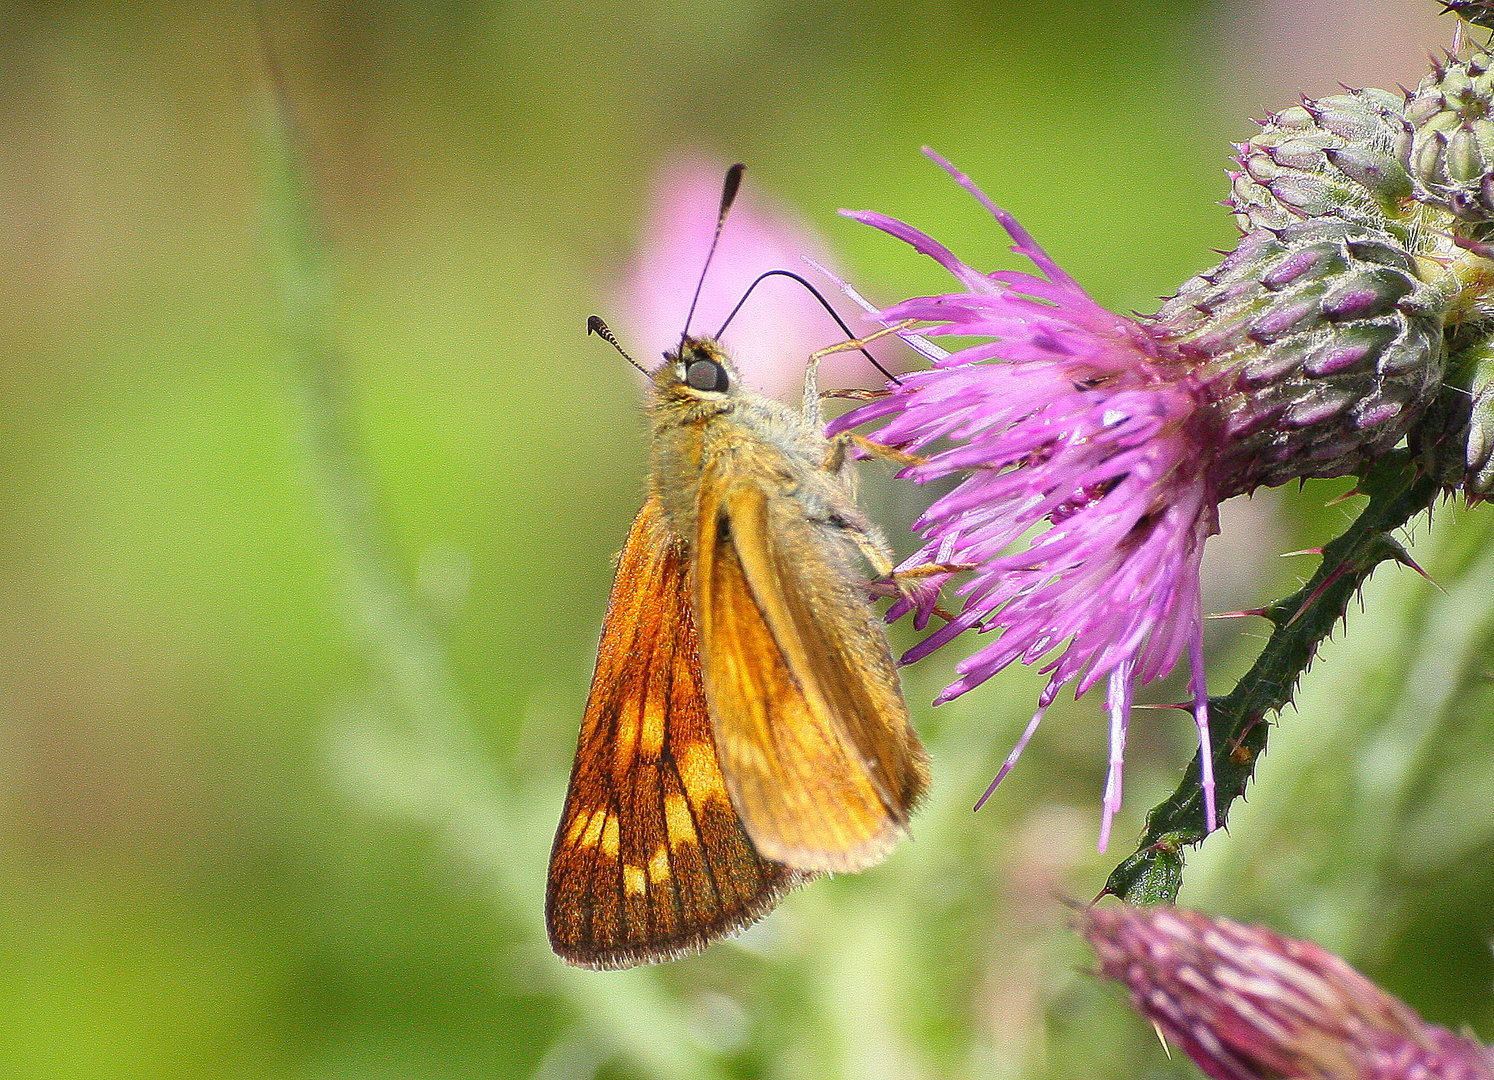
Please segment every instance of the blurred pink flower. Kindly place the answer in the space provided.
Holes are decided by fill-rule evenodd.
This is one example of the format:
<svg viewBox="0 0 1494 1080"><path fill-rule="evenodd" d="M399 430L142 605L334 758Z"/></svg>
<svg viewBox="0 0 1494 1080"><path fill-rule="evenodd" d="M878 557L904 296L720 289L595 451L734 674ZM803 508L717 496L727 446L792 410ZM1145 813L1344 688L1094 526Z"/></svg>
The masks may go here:
<svg viewBox="0 0 1494 1080"><path fill-rule="evenodd" d="M1312 943L1180 908L1120 906L1086 911L1079 926L1099 958L1101 973L1128 986L1133 1007L1178 1045L1214 1080L1277 1080L1285 1076L1325 1080L1494 1080L1494 1060L1488 1047L1421 1020L1416 1013L1334 955Z"/></svg>
<svg viewBox="0 0 1494 1080"><path fill-rule="evenodd" d="M653 366L664 351L677 347L713 234L725 167L700 156L685 156L664 165L655 179L645 226L615 326L643 365ZM807 258L832 266L823 241L791 211L775 204L753 183L750 171L723 229L721 240L704 282L690 329L693 334L714 334L754 280L765 271L777 269L808 275ZM779 276L761 283L721 338L749 386L775 397L793 399L802 386L804 366L810 354L844 338L834 321L801 285ZM860 355L853 352L827 356L820 369L822 387L870 385L881 380Z"/></svg>

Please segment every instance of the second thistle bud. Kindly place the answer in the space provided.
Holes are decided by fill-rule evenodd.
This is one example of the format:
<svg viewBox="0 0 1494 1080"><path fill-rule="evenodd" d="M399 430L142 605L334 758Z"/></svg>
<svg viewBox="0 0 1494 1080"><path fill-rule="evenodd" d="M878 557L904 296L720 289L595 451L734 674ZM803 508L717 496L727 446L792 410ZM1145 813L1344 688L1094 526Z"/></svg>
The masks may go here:
<svg viewBox="0 0 1494 1080"><path fill-rule="evenodd" d="M1101 973L1127 986L1134 1006L1217 1080L1278 1080L1283 1077L1350 1080L1494 1080L1494 1055L1474 1040L1428 1023L1342 960L1310 942L1286 938L1267 930L1176 908L1121 908L1088 910L1079 925L1099 957Z"/></svg>
<svg viewBox="0 0 1494 1080"><path fill-rule="evenodd" d="M1494 56L1480 49L1470 57L1441 60L1416 90L1397 94L1370 88L1308 101L1270 116L1256 137L1238 146L1240 170L1232 174L1232 206L1245 236L1224 263L1185 284L1156 316L1183 354L1196 358L1209 396L1223 417L1226 445L1218 482L1226 494L1303 477L1326 477L1355 472L1415 430L1445 380L1468 391L1461 412L1473 414L1466 426L1466 490L1478 497L1494 491L1494 365L1481 362L1494 327L1494 105ZM1459 413L1456 403L1440 411L1437 426Z"/></svg>
<svg viewBox="0 0 1494 1080"><path fill-rule="evenodd" d="M1232 204L1241 229L1282 228L1304 219L1330 214L1385 225L1398 214L1400 206L1413 195L1413 182L1404 161L1405 123L1401 115L1402 97L1372 88L1306 101L1267 118L1258 136L1237 146L1240 170L1232 174Z"/></svg>
<svg viewBox="0 0 1494 1080"><path fill-rule="evenodd" d="M1409 94L1403 108L1407 131L1402 141L1404 159L1414 177L1419 201L1445 210L1466 222L1494 222L1494 116L1490 116L1494 93L1494 57L1480 51L1466 60L1452 58L1437 64L1414 93Z"/></svg>

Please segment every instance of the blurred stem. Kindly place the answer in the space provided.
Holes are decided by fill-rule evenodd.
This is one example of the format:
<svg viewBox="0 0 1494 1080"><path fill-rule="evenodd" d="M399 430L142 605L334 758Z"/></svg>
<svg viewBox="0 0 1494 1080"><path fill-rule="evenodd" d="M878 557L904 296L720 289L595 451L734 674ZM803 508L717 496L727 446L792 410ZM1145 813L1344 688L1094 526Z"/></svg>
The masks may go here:
<svg viewBox="0 0 1494 1080"><path fill-rule="evenodd" d="M1396 451L1381 457L1361 478L1357 491L1369 496L1369 504L1347 531L1324 548L1318 571L1301 590L1261 611L1276 627L1257 661L1229 695L1209 699L1220 827L1226 823L1229 807L1242 794L1266 745L1270 724L1266 716L1290 702L1294 688L1322 642L1344 616L1350 601L1381 561L1409 559L1391 533L1431 506L1440 488L1437 478L1420 470L1411 451ZM1138 849L1112 872L1103 892L1137 904L1172 903L1181 887L1185 848L1206 838L1202 792L1199 781L1199 759L1196 755L1175 793L1151 811Z"/></svg>
<svg viewBox="0 0 1494 1080"><path fill-rule="evenodd" d="M305 167L297 154L285 107L269 95L262 110L261 157L268 219L278 268L277 283L284 314L284 327L300 399L300 429L306 454L340 552L346 560L353 612L359 629L394 688L403 712L429 736L447 742L470 730L467 713L440 642L425 621L408 587L393 570L395 563L362 462L344 362L329 339L331 289Z"/></svg>
<svg viewBox="0 0 1494 1080"><path fill-rule="evenodd" d="M332 342L331 287L310 184L277 70L267 48L267 63L275 86L261 108L260 148L267 222L277 266L285 335L301 400L300 425L306 455L346 568L355 631L368 643L375 665L393 688L399 708L414 727L414 740L382 739L375 750L426 784L417 801L422 818L494 883L493 896L516 921L527 925L536 918L541 900L527 869L513 856L526 845L510 843L516 824L476 738L446 652L399 573L363 464L344 363ZM531 968L551 978L597 1041L601 1057L622 1056L643 1075L678 1080L718 1080L722 1074L712 1058L699 1048L668 992L651 969L601 974L567 968L537 947ZM364 782L378 770L365 770L358 778ZM408 806L411 800L394 797L389 801Z"/></svg>

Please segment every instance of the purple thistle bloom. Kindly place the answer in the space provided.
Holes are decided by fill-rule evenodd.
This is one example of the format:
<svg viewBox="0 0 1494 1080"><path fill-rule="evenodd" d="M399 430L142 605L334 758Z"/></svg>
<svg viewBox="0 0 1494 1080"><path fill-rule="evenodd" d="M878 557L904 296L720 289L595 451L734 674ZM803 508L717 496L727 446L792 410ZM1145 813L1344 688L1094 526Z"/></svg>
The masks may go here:
<svg viewBox="0 0 1494 1080"><path fill-rule="evenodd" d="M974 563L972 575L956 589L966 599L959 615L907 652L904 663L922 658L969 629L1001 635L956 666L961 677L941 693L938 703L960 696L1018 659L1051 674L1031 721L977 808L1008 773L1061 688L1073 682L1079 695L1106 678L1111 750L1099 847L1104 851L1121 797L1122 758L1135 685L1167 675L1187 649L1194 716L1199 733L1207 827L1217 826L1201 638L1200 564L1205 540L1217 531L1218 485L1211 470L1222 439L1196 361L1179 355L1160 326L1107 312L1050 259L1021 226L943 159L925 150L990 210L1043 275L1015 272L979 273L922 232L879 213L855 212L847 215L904 240L954 274L964 291L911 299L876 313L884 325L910 319L940 323L920 334L993 337L948 355L928 349L934 368L904 376L888 396L840 417L832 431L881 420L872 438L926 457L900 474L921 483L958 473L965 481L925 512L915 526L926 542L903 568L932 563ZM922 602L895 604L890 619L915 608L915 624L922 629L933 612L933 589Z"/></svg>
<svg viewBox="0 0 1494 1080"><path fill-rule="evenodd" d="M1270 1080L1281 1077L1309 1077L1326 1080L1494 1080L1494 1058L1483 1045L1420 1019L1412 1010L1337 957L1314 944L1184 909L1119 907L1086 911L1080 928L1099 957L1102 974L1128 986L1134 1008L1184 1049L1213 1080Z"/></svg>

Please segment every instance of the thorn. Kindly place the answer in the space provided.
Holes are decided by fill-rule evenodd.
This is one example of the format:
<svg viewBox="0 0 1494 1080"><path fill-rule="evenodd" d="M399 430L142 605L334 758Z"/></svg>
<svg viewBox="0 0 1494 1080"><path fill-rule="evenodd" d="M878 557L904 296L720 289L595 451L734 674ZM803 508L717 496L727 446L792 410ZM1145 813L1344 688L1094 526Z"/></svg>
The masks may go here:
<svg viewBox="0 0 1494 1080"><path fill-rule="evenodd" d="M1319 586L1303 603L1298 610L1284 625L1289 627L1295 624L1329 588L1333 584L1348 571L1345 566L1341 566L1334 569ZM1329 637L1331 641L1331 632Z"/></svg>
<svg viewBox="0 0 1494 1080"><path fill-rule="evenodd" d="M1050 894L1055 901L1068 908L1081 916L1085 914L1090 906L1065 893L1056 890Z"/></svg>
<svg viewBox="0 0 1494 1080"><path fill-rule="evenodd" d="M1270 618L1270 608L1263 608L1249 609L1224 613L1205 614L1204 619L1233 619L1254 616L1266 618Z"/></svg>
<svg viewBox="0 0 1494 1080"><path fill-rule="evenodd" d="M1156 1034L1169 1061L1171 1060L1170 1048L1165 1034L1159 1022L1153 1020L1152 1025L1153 1029Z"/></svg>
<svg viewBox="0 0 1494 1080"><path fill-rule="evenodd" d="M1444 596L1448 595L1445 589L1428 574L1404 549L1398 545L1394 556L1394 560L1414 570L1435 587Z"/></svg>
<svg viewBox="0 0 1494 1080"><path fill-rule="evenodd" d="M1364 493L1355 487L1324 503L1324 508L1329 508L1343 503Z"/></svg>
<svg viewBox="0 0 1494 1080"><path fill-rule="evenodd" d="M1279 555L1282 558L1305 555L1315 555L1320 556L1324 553L1322 548L1310 548L1286 552Z"/></svg>
<svg viewBox="0 0 1494 1080"><path fill-rule="evenodd" d="M1133 711L1146 709L1155 710L1177 710L1192 713L1192 708L1191 704L1185 703L1146 703L1142 704L1132 704Z"/></svg>
<svg viewBox="0 0 1494 1080"><path fill-rule="evenodd" d="M1457 246L1485 259L1494 259L1494 246L1486 242L1478 241L1448 233L1437 231L1437 234L1449 239Z"/></svg>

